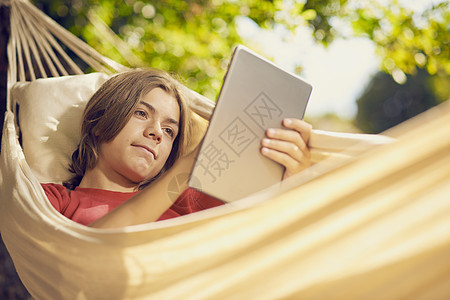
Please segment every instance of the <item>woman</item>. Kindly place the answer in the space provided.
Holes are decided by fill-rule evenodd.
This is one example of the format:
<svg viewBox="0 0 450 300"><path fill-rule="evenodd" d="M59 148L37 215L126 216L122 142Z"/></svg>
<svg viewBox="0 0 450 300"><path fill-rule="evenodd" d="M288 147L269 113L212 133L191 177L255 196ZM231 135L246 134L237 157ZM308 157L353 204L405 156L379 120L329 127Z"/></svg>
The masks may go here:
<svg viewBox="0 0 450 300"><path fill-rule="evenodd" d="M94 227L119 227L155 221L174 217L221 205L221 201L193 191L184 186L180 187L180 191L184 191L175 203L172 203L173 195L168 193L171 180L177 175L191 171L196 152L186 153L192 136L193 123L191 113L185 102L179 83L168 74L162 71L153 69L145 69L126 72L116 75L103 84L88 102L83 117L81 141L73 154L70 169L74 176L64 187L56 184L43 184L44 189L52 205L65 216L77 222ZM297 119L284 120L284 126L288 129L269 129L262 143L261 153L285 166L284 178L289 177L309 165L309 154L307 143L311 127L306 123Z"/></svg>

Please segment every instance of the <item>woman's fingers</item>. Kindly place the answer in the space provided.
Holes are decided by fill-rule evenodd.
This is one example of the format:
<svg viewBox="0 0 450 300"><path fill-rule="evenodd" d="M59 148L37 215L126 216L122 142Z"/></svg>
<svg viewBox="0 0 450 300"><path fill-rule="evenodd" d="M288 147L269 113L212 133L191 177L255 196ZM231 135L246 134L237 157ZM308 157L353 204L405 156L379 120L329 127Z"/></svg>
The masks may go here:
<svg viewBox="0 0 450 300"><path fill-rule="evenodd" d="M297 142L291 142L280 140L264 138L261 143L263 147L285 154L289 156L296 161L302 161L306 163L307 160L309 160L310 154L309 150L305 143L302 140Z"/></svg>
<svg viewBox="0 0 450 300"><path fill-rule="evenodd" d="M302 155L301 154L299 158L295 158L290 154L276 150L272 148L262 147L261 151L265 156L280 164L284 166L286 170L285 171L287 176L284 176L284 178L288 177L301 171L309 166L310 162L309 158L306 157L306 155Z"/></svg>
<svg viewBox="0 0 450 300"><path fill-rule="evenodd" d="M293 118L288 118L290 119L284 119L283 121L283 125L287 128L291 129L299 133L306 145L307 144L308 144L312 129L312 125L302 120Z"/></svg>
<svg viewBox="0 0 450 300"><path fill-rule="evenodd" d="M262 145L261 152L262 154L285 167L284 179L295 174L310 166L310 152L307 143L308 143L312 128L310 124L298 119L284 119L283 124L287 129L279 129L271 128L266 131L266 138L262 139L261 144Z"/></svg>

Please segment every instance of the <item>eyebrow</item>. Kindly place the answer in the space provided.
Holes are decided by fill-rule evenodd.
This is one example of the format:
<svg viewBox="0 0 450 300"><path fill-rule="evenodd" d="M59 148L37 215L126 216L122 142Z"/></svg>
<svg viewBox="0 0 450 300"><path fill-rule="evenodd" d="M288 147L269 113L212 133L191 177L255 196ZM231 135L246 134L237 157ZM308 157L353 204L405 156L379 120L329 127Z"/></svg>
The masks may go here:
<svg viewBox="0 0 450 300"><path fill-rule="evenodd" d="M146 102L142 101L140 101L139 104L141 104L147 107L152 113L156 112L156 109L150 104ZM169 117L168 119L167 117L167 121L179 127L179 122L174 119Z"/></svg>

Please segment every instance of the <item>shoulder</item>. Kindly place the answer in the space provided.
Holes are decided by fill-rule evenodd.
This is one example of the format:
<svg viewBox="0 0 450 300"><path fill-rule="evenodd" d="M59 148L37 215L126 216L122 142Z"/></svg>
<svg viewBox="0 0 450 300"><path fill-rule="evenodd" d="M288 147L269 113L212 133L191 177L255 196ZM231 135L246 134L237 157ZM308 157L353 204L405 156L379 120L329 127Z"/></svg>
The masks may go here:
<svg viewBox="0 0 450 300"><path fill-rule="evenodd" d="M64 196L69 194L68 190L62 185L53 183L43 183L41 185L48 197L49 196Z"/></svg>
<svg viewBox="0 0 450 300"><path fill-rule="evenodd" d="M51 183L45 183L40 185L42 186L42 187L49 201L50 201L54 208L60 212L66 207L68 202L70 202L70 195L68 190L63 186L59 184Z"/></svg>

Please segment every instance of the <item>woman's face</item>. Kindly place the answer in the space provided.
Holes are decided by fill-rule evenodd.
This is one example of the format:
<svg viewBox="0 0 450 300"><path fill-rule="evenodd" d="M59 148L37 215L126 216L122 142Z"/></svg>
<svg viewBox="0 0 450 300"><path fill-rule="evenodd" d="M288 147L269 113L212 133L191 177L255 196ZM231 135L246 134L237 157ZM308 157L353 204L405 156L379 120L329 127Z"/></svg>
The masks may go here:
<svg viewBox="0 0 450 300"><path fill-rule="evenodd" d="M176 99L160 88L155 88L143 97L138 104L131 118L125 126L114 139L101 145L99 157L96 167L101 168L104 175L115 182L126 186L138 184L144 180L152 178L157 175L164 165L171 152L172 146L179 131L180 109Z"/></svg>

